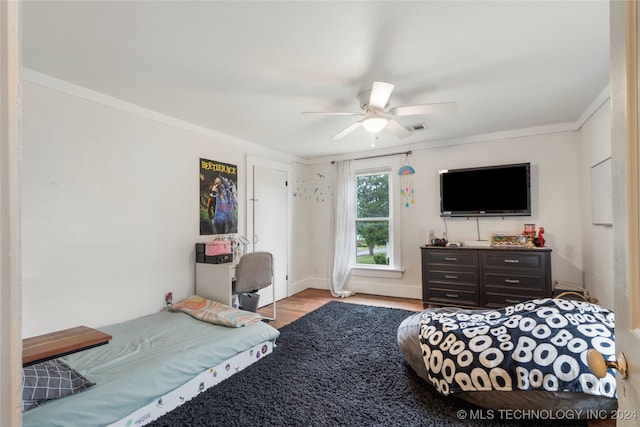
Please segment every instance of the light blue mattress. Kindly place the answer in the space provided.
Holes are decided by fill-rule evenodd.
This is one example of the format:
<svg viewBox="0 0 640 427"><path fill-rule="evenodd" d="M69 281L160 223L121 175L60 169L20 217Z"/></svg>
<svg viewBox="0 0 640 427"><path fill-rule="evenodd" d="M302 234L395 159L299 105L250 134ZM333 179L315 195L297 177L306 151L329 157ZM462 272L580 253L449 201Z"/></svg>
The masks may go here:
<svg viewBox="0 0 640 427"><path fill-rule="evenodd" d="M197 320L184 313L163 311L159 313L98 329L114 336L108 344L60 358L96 385L79 393L57 400L48 401L23 414L23 427L60 426L103 426L119 420L141 407L190 380L197 375L239 353L265 341L275 341L280 332L262 321L248 326L235 328L214 325Z"/></svg>

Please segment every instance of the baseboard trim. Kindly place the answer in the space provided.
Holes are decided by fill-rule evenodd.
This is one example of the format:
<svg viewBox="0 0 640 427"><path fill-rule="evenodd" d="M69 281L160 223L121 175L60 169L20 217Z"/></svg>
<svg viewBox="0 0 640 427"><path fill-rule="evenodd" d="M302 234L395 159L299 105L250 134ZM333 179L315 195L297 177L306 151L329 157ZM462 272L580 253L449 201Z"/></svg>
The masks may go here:
<svg viewBox="0 0 640 427"><path fill-rule="evenodd" d="M403 298L418 299L422 299L422 290L421 286L415 286L384 283L373 283L369 281L360 281L352 279L349 284L348 289L358 293ZM323 278L308 278L298 282L290 287L291 295L310 288L315 289L330 290L329 281Z"/></svg>

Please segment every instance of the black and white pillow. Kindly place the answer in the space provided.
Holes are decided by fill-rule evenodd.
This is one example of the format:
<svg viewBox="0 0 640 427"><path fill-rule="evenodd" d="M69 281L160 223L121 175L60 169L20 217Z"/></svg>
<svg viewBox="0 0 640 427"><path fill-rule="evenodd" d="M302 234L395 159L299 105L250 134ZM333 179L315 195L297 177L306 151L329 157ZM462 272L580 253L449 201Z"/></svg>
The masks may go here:
<svg viewBox="0 0 640 427"><path fill-rule="evenodd" d="M77 393L96 384L89 381L76 371L60 360L55 359L28 366L23 368L22 397L23 412L33 408L43 401L56 399Z"/></svg>

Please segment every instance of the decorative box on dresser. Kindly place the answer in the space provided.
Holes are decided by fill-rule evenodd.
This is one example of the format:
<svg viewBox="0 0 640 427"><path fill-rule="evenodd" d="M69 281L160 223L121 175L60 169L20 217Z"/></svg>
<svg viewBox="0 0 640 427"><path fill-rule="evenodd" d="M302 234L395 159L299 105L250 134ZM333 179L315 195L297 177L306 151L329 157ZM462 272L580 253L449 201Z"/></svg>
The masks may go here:
<svg viewBox="0 0 640 427"><path fill-rule="evenodd" d="M454 306L474 308L480 307L497 308L514 304L527 300L552 296L551 267L551 249L547 248L481 247L449 247L421 246L422 272L423 306Z"/></svg>

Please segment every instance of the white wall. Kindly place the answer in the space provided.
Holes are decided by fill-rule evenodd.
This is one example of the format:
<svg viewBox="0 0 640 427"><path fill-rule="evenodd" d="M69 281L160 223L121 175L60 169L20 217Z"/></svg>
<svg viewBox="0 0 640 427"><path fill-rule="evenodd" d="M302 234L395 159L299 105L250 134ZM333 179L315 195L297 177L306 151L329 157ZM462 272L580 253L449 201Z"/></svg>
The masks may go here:
<svg viewBox="0 0 640 427"><path fill-rule="evenodd" d="M165 292L172 291L177 300L194 292L194 242L207 240L211 236L200 236L198 220L199 176L198 161L200 157L239 165L238 186L241 192L246 191L244 170L246 150L230 138L205 135L104 105L25 81L23 89L24 128L22 173L23 313L23 338L81 324L97 327L157 311L163 307ZM245 208L241 206L239 231L244 232Z"/></svg>
<svg viewBox="0 0 640 427"><path fill-rule="evenodd" d="M313 225L309 227L309 246L308 275L305 283L308 287L328 289L327 279L328 275L329 245L330 237L333 189L332 188L332 167L330 162L311 165L308 169L308 188L306 197L309 211L309 223Z"/></svg>
<svg viewBox="0 0 640 427"><path fill-rule="evenodd" d="M440 237L445 230L445 223L439 215L439 170L445 168L455 168L524 162L532 163L532 217L492 218L479 218L480 239L489 239L493 232L522 232L524 223L535 223L537 227L544 226L547 245L552 248L552 279L581 284L583 275L581 228L580 138L577 132L565 132L554 134L516 138L480 143L468 144L413 151L409 159L416 171L413 179L416 205L402 209L402 256L405 272L402 279L382 279L352 276L349 288L364 293L421 298L421 283L420 246L426 243L428 234L431 229ZM317 251L310 263L310 286L327 288L327 264L328 228L331 206L330 202L319 202L312 198L313 246ZM449 240L478 240L476 219L457 218L446 220ZM332 168L327 164L312 165L310 175L326 175L328 183Z"/></svg>
<svg viewBox="0 0 640 427"><path fill-rule="evenodd" d="M292 178L289 187L291 192L292 210L291 227L292 241L297 242L291 250L289 288L290 293L294 294L308 288L307 281L309 274L309 264L315 255L315 248L311 246L313 229L310 225L309 217L310 213L309 174L309 170L308 166L303 164L294 162L292 165Z"/></svg>
<svg viewBox="0 0 640 427"><path fill-rule="evenodd" d="M614 274L613 251L613 230L612 226L594 225L591 222L591 167L605 159L611 156L611 111L610 100L607 100L590 118L583 126L580 131L581 144L582 150L580 169L582 201L582 209L584 213L581 230L583 238L584 285L593 297L597 298L600 304L613 310L613 288Z"/></svg>

